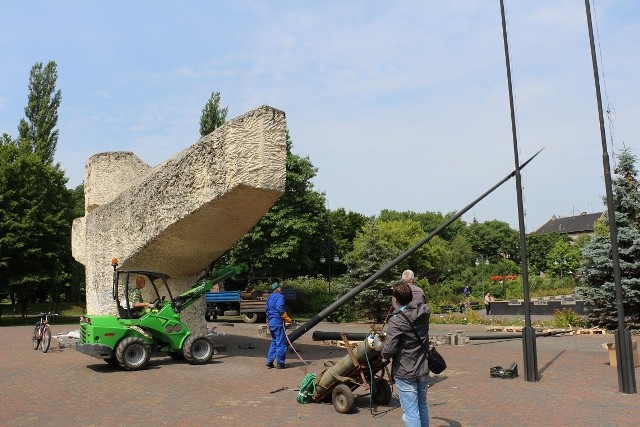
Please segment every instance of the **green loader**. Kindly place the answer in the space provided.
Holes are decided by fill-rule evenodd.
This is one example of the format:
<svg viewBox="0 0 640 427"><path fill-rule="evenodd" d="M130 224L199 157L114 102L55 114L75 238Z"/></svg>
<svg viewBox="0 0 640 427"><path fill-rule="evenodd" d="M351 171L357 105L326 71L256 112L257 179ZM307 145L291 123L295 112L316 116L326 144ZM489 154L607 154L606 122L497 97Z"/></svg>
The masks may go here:
<svg viewBox="0 0 640 427"><path fill-rule="evenodd" d="M141 270L117 270L118 262L116 258L112 262L114 271L112 296L116 303L119 316L107 315L89 315L80 317L80 339L76 346L78 351L103 360L112 365L128 371L140 370L146 367L152 355L167 355L176 360L186 360L189 364L199 365L207 363L214 354L213 340L207 335L192 334L187 325L181 320L180 312L194 303L212 288L213 284L240 273L246 269L246 265L242 264L227 267L201 276L191 289L174 298L169 287L169 276L161 273ZM131 295L135 295L136 283L141 281L152 286L144 286L145 300L150 301L154 308L139 309L134 307Z"/></svg>

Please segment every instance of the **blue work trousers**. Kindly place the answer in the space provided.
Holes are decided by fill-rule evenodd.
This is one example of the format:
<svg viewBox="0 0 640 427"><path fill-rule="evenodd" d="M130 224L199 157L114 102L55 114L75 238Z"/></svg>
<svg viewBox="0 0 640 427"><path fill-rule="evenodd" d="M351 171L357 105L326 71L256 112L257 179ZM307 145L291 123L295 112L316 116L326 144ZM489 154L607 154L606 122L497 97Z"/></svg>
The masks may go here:
<svg viewBox="0 0 640 427"><path fill-rule="evenodd" d="M400 402L403 412L402 418L406 427L429 427L429 417L427 399L428 379L429 375L425 374L415 379L410 380L397 378L395 380Z"/></svg>
<svg viewBox="0 0 640 427"><path fill-rule="evenodd" d="M285 363L286 354L288 346L285 331L284 324L279 324L281 325L273 326L269 325L270 334L272 338L267 356L267 363L271 363L276 360L277 364L281 365Z"/></svg>

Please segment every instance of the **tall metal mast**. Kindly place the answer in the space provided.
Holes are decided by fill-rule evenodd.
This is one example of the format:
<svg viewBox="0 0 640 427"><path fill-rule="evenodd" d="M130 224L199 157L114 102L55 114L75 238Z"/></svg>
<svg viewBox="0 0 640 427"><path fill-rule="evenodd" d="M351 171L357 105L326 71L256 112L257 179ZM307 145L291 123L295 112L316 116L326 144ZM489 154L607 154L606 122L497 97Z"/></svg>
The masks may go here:
<svg viewBox="0 0 640 427"><path fill-rule="evenodd" d="M626 329L624 317L623 293L621 283L621 275L615 214L609 157L607 149L599 76L595 47L589 0L585 0L585 4L592 61L598 110L605 184L611 243L611 249L618 319L618 328L615 332L615 341L618 375L619 391L624 393L633 394L637 393L633 359L631 333Z"/></svg>
<svg viewBox="0 0 640 427"><path fill-rule="evenodd" d="M536 336L535 331L532 327L531 323L527 257L526 240L520 167L518 157L518 148L511 76L511 72L504 5L504 0L500 0L501 17L506 66L511 117L511 122L515 167L515 175L519 225L519 236L520 252L523 286L523 293L525 317L525 326L522 331L523 341L523 351L525 366L525 378L527 381L534 382L539 380L539 375L537 361Z"/></svg>

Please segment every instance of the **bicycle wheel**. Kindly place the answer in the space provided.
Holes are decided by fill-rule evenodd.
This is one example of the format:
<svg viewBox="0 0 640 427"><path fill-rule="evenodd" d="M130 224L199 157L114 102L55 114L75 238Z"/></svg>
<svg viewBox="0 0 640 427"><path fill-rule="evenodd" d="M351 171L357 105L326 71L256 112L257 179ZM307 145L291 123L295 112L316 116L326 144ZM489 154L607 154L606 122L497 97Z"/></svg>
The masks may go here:
<svg viewBox="0 0 640 427"><path fill-rule="evenodd" d="M40 343L41 338L40 335L39 326L36 326L34 330L32 341L33 341L33 349L36 350L37 350Z"/></svg>
<svg viewBox="0 0 640 427"><path fill-rule="evenodd" d="M41 348L43 353L47 352L49 348L51 339L51 332L49 326L47 325L48 326L44 326L42 333Z"/></svg>

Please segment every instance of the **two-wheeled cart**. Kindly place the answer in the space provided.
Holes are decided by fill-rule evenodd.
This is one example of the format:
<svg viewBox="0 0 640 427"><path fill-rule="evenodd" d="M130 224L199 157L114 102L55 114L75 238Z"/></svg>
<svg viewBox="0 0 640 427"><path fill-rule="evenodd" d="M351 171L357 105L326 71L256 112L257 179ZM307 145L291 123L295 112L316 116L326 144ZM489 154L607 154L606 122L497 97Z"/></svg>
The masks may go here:
<svg viewBox="0 0 640 427"><path fill-rule="evenodd" d="M370 393L375 403L385 405L389 403L392 396L391 383L393 382L388 367L389 362L382 359L380 352L383 344L376 334L374 338L367 338L353 349L345 335L340 333L348 353L340 362L336 363L329 361L325 362L326 369L322 372L316 384L316 390L312 398L311 402L326 402L331 401L336 411L340 413L347 413L352 409L355 397L354 392L357 388L362 387Z"/></svg>

